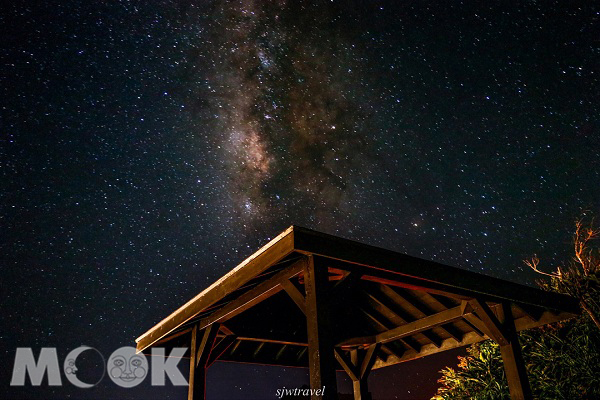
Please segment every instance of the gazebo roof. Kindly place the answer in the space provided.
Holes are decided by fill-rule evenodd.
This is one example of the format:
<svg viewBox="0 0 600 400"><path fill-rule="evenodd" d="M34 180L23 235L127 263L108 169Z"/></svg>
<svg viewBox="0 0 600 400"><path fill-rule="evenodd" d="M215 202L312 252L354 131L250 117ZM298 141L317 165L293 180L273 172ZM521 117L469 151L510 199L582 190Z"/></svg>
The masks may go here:
<svg viewBox="0 0 600 400"><path fill-rule="evenodd" d="M327 325L336 349L336 357L343 366L353 350L374 349L372 368L379 368L492 338L500 343L507 342L501 326L510 314L517 331L571 318L579 313L577 301L572 298L384 249L295 226L291 226L228 273L136 339L138 351L146 351L153 346L189 346L191 334L214 325L218 326L217 337L223 337L212 350L210 362L223 361L308 367L305 277L307 259L313 260L315 269L326 270L328 278L321 298L333 312Z"/></svg>

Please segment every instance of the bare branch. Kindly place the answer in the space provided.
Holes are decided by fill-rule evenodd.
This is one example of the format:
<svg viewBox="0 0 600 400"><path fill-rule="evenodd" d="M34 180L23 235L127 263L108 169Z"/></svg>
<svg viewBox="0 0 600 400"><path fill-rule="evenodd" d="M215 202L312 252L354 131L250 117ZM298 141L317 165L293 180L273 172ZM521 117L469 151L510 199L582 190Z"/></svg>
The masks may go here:
<svg viewBox="0 0 600 400"><path fill-rule="evenodd" d="M585 275L588 275L593 266L593 258L590 250L588 246L588 242L598 238L600 234L600 229L593 229L593 220L588 227L583 227L583 222L581 219L576 221L576 229L573 238L575 256L574 258L577 263L581 265Z"/></svg>
<svg viewBox="0 0 600 400"><path fill-rule="evenodd" d="M551 277L559 277L560 275L560 269L558 269L559 273L548 273L540 270L538 267L540 261L538 257L534 255L531 259L527 260L524 260L524 263L537 273Z"/></svg>

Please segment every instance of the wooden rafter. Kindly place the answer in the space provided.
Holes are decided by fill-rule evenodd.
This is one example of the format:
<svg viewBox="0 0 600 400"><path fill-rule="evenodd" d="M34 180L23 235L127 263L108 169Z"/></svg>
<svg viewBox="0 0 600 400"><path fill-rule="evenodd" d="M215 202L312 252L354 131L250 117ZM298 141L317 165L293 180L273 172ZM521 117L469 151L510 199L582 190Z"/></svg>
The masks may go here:
<svg viewBox="0 0 600 400"><path fill-rule="evenodd" d="M355 338L346 340L338 344L338 346L343 346L365 344L384 343L403 338L433 327L461 319L470 312L470 308L467 302L463 302L461 305L423 318L386 331L373 336Z"/></svg>
<svg viewBox="0 0 600 400"><path fill-rule="evenodd" d="M236 299L232 301L225 306L219 309L209 316L200 320L198 324L201 329L216 322L224 322L253 306L261 302L283 289L281 284L302 271L303 263L301 260L296 262L289 267L281 271L266 281L258 285L241 295Z"/></svg>
<svg viewBox="0 0 600 400"><path fill-rule="evenodd" d="M380 289L383 295L397 305L394 311L399 312L398 306L401 310L405 310L402 319L404 319L403 323L412 322L420 318L422 318L428 315L415 304L411 302L386 285L381 285ZM437 347L441 347L442 338L437 335L436 333L431 330L425 330L419 333L423 336ZM386 301L381 296L373 295L377 300L383 304ZM401 303L409 305L407 309L402 308L402 304Z"/></svg>
<svg viewBox="0 0 600 400"><path fill-rule="evenodd" d="M362 308L359 308L361 314L365 316L368 322L379 331L383 331L384 332L389 330L390 326L382 321L382 320L373 314L373 313ZM408 337L399 338L399 340L407 349L416 351L416 352L420 351L421 347L420 343L412 338L407 336ZM368 345L368 343L361 343L361 345ZM358 343L354 343L355 345Z"/></svg>
<svg viewBox="0 0 600 400"><path fill-rule="evenodd" d="M445 299L447 303L443 303L434 295L430 294L426 292L421 292L420 295L427 303L433 312L438 312L443 311L456 305L454 300L446 297L439 296L440 299ZM464 335L464 333L462 332L453 325L453 323L449 323L438 326L438 328L446 332L450 337L454 338L457 342L461 342Z"/></svg>

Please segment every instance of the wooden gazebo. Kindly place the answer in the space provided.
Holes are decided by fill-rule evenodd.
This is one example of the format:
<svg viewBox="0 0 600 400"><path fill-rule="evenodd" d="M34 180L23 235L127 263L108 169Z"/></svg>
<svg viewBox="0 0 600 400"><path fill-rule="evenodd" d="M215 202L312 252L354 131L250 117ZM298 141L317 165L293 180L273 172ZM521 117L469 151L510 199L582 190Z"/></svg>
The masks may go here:
<svg viewBox="0 0 600 400"><path fill-rule="evenodd" d="M312 389L327 388L312 398L337 399L336 369L343 369L353 381L355 399L370 399L367 382L370 371L488 339L496 341L500 346L512 399L529 399L531 395L517 337L517 331L571 318L579 312L575 299L437 263L298 227L292 226L137 339L137 351L144 352L153 346L188 347L190 360L189 400L205 399L205 370L215 361L308 367Z"/></svg>

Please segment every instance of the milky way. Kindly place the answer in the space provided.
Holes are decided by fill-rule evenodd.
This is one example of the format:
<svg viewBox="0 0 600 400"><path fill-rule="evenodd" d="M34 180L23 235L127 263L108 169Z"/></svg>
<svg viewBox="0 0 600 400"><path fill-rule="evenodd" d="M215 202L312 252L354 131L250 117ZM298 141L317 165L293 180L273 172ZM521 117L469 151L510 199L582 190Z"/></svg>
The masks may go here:
<svg viewBox="0 0 600 400"><path fill-rule="evenodd" d="M215 8L213 18L221 23L214 25L208 50L214 62L206 80L206 92L197 94L202 98L208 97L211 113L215 115L213 145L218 147L226 160L227 176L237 210L248 221L280 220L291 213L306 219L328 221L332 213L343 212L343 203L353 201L348 187L362 177L361 165L368 154L373 135L366 131L367 112L359 102L360 85L355 82L360 69L358 52L349 43L349 34L342 32L341 25L323 18L317 23L311 18L300 18L305 9L310 16L329 11L321 6L312 10L292 4L261 2L222 3Z"/></svg>

